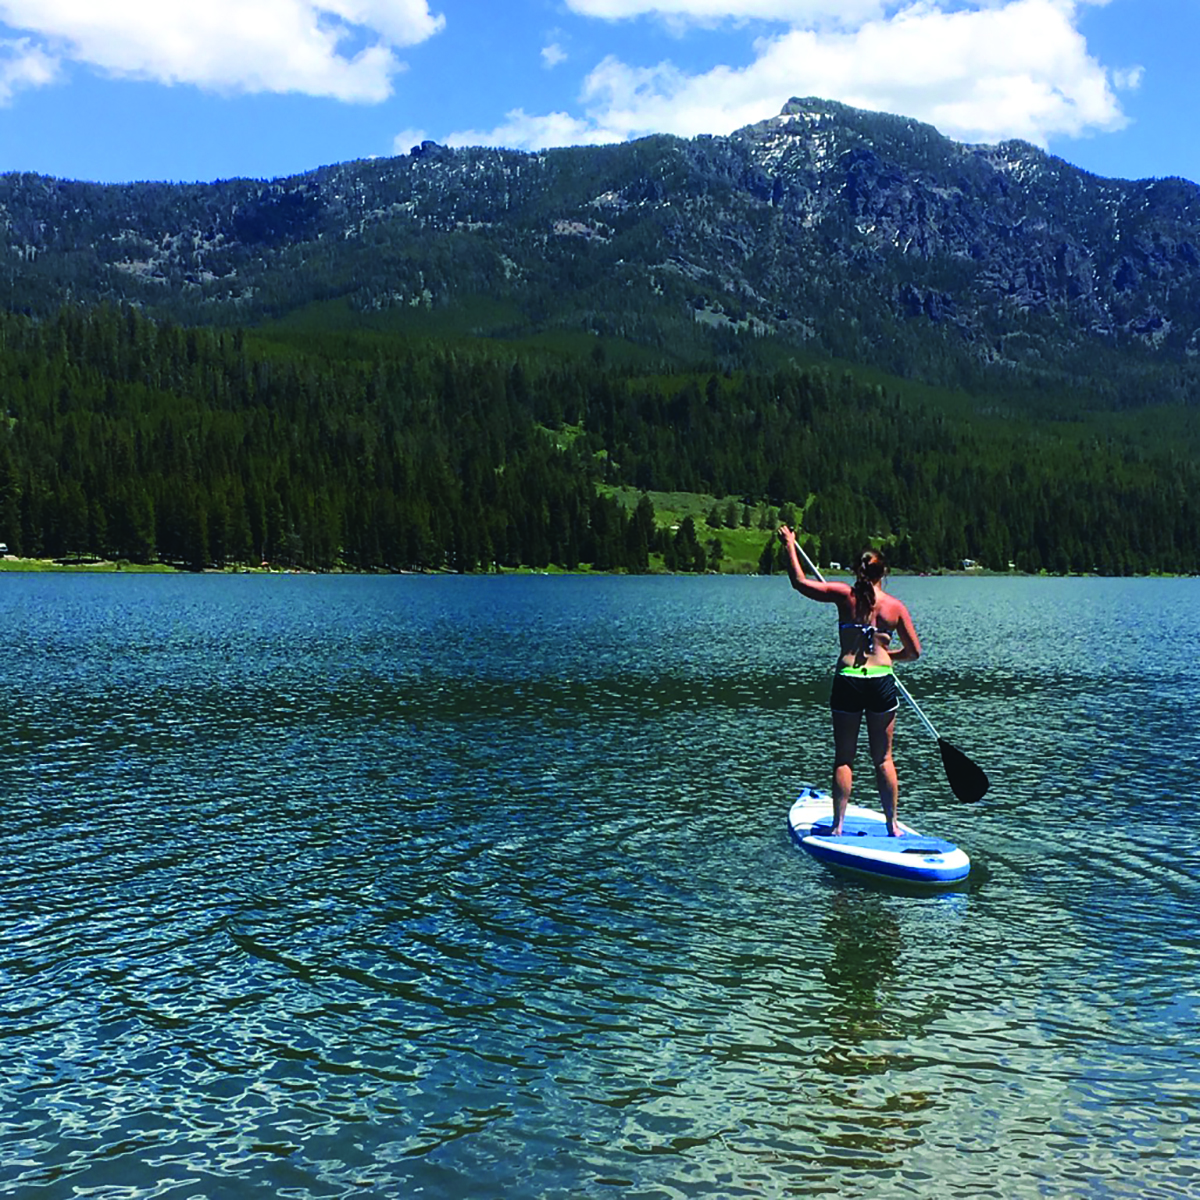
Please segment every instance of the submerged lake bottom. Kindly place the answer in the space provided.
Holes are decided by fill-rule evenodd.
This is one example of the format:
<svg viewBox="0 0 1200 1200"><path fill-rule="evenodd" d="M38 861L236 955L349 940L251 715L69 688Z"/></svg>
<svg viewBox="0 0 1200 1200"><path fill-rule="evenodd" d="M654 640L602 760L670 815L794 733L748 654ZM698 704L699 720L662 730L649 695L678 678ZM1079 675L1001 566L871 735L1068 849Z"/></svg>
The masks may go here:
<svg viewBox="0 0 1200 1200"><path fill-rule="evenodd" d="M900 712L896 742L903 820L970 853L972 874L952 891L917 895L839 878L790 842L786 811L802 786L829 784L828 689L836 642L831 609L799 599L781 578L411 577L8 575L1 577L5 821L0 829L0 1194L24 1197L780 1197L1179 1197L1200 1195L1197 862L1185 831L1199 790L1200 746L1186 665L1163 655L1200 621L1200 584L1193 580L895 579L926 647L902 677L940 732L988 770L992 790L975 806L953 798L933 740L910 711ZM877 806L863 745L853 799Z"/></svg>

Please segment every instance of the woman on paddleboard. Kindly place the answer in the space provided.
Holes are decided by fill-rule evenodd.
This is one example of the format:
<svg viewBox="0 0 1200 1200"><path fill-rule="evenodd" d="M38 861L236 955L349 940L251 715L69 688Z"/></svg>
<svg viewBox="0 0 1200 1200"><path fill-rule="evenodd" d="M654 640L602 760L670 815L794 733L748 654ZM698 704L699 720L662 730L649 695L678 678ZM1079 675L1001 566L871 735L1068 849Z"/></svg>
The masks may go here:
<svg viewBox="0 0 1200 1200"><path fill-rule="evenodd" d="M893 732L899 695L893 673L893 663L917 660L922 648L906 605L883 590L888 570L880 553L865 549L855 564L855 584L807 578L798 553L795 532L786 525L779 529L792 586L804 596L837 605L840 649L831 692L835 755L832 790L834 811L832 835L840 835L851 792L853 766L862 719L866 715L869 744L882 809L890 836L902 835L897 822L897 777L892 755ZM896 634L902 644L893 649L890 642Z"/></svg>

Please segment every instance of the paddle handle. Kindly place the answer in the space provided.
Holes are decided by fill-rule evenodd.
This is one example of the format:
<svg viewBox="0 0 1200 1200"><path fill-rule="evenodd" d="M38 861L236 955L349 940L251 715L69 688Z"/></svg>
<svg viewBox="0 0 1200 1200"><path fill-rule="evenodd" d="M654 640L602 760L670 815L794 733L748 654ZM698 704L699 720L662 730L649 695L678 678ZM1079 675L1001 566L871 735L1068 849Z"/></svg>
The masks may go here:
<svg viewBox="0 0 1200 1200"><path fill-rule="evenodd" d="M932 736L940 742L942 740L935 727L917 704L915 700L900 679L894 677L896 686L911 706ZM796 548L808 569L820 582L825 582L824 578L820 571L797 540Z"/></svg>

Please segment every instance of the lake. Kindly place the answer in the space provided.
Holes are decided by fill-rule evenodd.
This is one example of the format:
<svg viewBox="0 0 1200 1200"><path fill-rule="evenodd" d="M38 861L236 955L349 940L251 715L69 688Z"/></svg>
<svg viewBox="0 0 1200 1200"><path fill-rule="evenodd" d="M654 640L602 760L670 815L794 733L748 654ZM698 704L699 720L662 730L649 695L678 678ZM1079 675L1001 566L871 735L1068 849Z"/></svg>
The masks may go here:
<svg viewBox="0 0 1200 1200"><path fill-rule="evenodd" d="M4 823L0 835L0 1194L25 1197L501 1197L512 1200L582 1197L1200 1197L1200 858L1188 833L1200 792L1200 726L1191 653L1200 621L1200 580L896 578L926 648L901 676L941 734L987 770L993 787L978 806L952 797L934 741L908 710L896 733L902 819L965 847L974 867L962 891L909 897L838 879L789 843L785 812L802 784L828 784L831 756L827 695L836 639L832 609L800 599L782 578L0 575ZM875 807L864 747L855 799Z"/></svg>

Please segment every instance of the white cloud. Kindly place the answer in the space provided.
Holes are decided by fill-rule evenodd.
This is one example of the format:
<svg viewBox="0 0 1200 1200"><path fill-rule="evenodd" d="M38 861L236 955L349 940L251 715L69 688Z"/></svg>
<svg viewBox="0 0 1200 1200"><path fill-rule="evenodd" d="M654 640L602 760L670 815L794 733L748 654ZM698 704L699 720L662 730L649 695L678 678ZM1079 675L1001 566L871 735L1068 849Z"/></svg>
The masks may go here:
<svg viewBox="0 0 1200 1200"><path fill-rule="evenodd" d="M1016 136L1044 146L1050 138L1119 128L1127 124L1113 87L1136 85L1141 70L1109 73L1090 53L1077 25L1080 5L1076 0L914 0L885 16L877 4L837 5L842 14L870 7L875 15L852 26L820 23L834 6L826 0L568 0L576 11L613 18L641 13L733 17L764 16L786 9L792 16L790 27L755 41L753 62L743 67L720 66L692 74L667 61L650 67L632 65L610 55L585 80L580 98L586 117L513 115L492 133L470 135L478 141L532 149L569 142L620 140L656 132L721 134L776 113L791 96L814 96L925 120L956 140L988 143Z"/></svg>
<svg viewBox="0 0 1200 1200"><path fill-rule="evenodd" d="M542 48L541 55L545 68L551 69L567 60L568 55L559 43L553 42Z"/></svg>
<svg viewBox="0 0 1200 1200"><path fill-rule="evenodd" d="M836 97L863 107L887 110L928 120L948 135L964 141L993 141L1016 136L1044 145L1051 137L1122 127L1126 122L1103 67L1089 54L1085 40L1075 26L1079 6L1069 0L1014 0L1000 5L945 13L933 4L917 4L886 21L871 22L851 34L820 37L794 30L767 47L755 66L763 78L783 84L797 71L809 84L803 93Z"/></svg>
<svg viewBox="0 0 1200 1200"><path fill-rule="evenodd" d="M425 130L409 128L398 132L393 138L393 155L408 155L413 148L418 146L429 137Z"/></svg>
<svg viewBox="0 0 1200 1200"><path fill-rule="evenodd" d="M392 77L404 67L393 50L421 42L441 30L445 19L430 12L427 0L168 0L154 4L141 0L0 0L0 22L40 40L43 52L86 64L111 75L232 92L297 92L355 102L379 102L392 94Z"/></svg>
<svg viewBox="0 0 1200 1200"><path fill-rule="evenodd" d="M1119 90L1137 90L1140 86L1144 76L1144 68L1140 66L1130 68L1114 70L1112 74L1113 86Z"/></svg>
<svg viewBox="0 0 1200 1200"><path fill-rule="evenodd" d="M0 39L0 105L8 104L18 91L46 85L55 81L59 74L59 61L26 38L11 40Z"/></svg>
<svg viewBox="0 0 1200 1200"><path fill-rule="evenodd" d="M455 133L444 139L445 144L455 147L489 145L533 150L556 146L605 144L623 141L629 136L626 130L615 128L609 129L599 124L592 118L577 118L561 111L539 116L527 114L521 108L509 112L504 123L489 132L468 130Z"/></svg>
<svg viewBox="0 0 1200 1200"><path fill-rule="evenodd" d="M831 22L846 25L858 23L881 15L886 7L896 7L894 0L889 5L883 0L566 0L566 7L580 15L611 20L627 19L639 16L651 16L709 24L717 21L761 19L785 22L792 25Z"/></svg>

